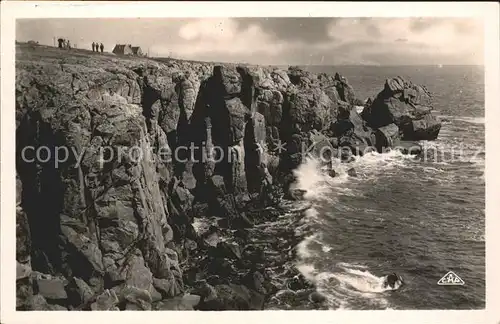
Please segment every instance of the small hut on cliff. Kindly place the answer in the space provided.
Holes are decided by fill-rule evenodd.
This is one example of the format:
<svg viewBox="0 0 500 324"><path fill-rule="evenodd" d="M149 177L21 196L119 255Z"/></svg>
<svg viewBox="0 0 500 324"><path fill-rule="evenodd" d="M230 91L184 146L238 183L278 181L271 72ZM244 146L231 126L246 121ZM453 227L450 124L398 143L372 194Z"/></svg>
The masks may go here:
<svg viewBox="0 0 500 324"><path fill-rule="evenodd" d="M134 55L132 48L133 47L129 44L116 44L112 52L113 53L117 55Z"/></svg>
<svg viewBox="0 0 500 324"><path fill-rule="evenodd" d="M138 56L143 56L143 52L142 49L138 46L134 46L132 47L133 55Z"/></svg>

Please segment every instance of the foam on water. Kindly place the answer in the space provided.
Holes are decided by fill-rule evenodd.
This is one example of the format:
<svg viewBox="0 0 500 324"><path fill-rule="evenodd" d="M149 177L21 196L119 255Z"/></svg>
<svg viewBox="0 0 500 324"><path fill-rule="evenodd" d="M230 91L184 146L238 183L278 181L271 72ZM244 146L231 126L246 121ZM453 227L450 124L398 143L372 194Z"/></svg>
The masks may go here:
<svg viewBox="0 0 500 324"><path fill-rule="evenodd" d="M417 169L421 173L420 178L422 182L431 181L447 188L449 183L454 183L461 180L449 177L468 176L465 172L455 172L464 167L462 162L436 159L432 156L427 161L422 161L420 156L406 155L398 151L394 150L382 154L375 152L368 153L361 157L356 157L352 163L342 163L337 160L332 161L331 166L324 167L315 159L307 159L295 172L297 182L295 187L306 191L304 198L312 205L305 213L304 224L314 230L335 224L332 220L342 218L334 213L350 214L354 211L349 209L351 205L335 203L342 196L363 197L363 184L378 180L382 174L384 178L397 172L409 172L411 177ZM385 274L376 274L374 270L361 263L349 263L344 260L335 260L336 243L331 243L331 237L325 237L331 245L326 244L321 234L308 235L297 247L297 269L309 280L315 284L318 290L326 296L331 309L356 309L373 307L384 309L389 309L394 306L389 303L387 291L394 289L384 287ZM435 154L450 153L450 143L460 142L461 138L456 138L450 133L433 142L423 141L419 143L426 149L435 149ZM477 241L484 240L484 232L463 231L470 234L462 236L464 240ZM476 156L466 163L476 164L479 168L484 168L484 154ZM473 157L472 152L475 143L463 143L466 157ZM348 169L355 168L358 177L349 176ZM326 171L330 168L334 169L337 175L332 178ZM342 219L353 224L359 222L357 218ZM385 220L374 213L376 222L385 222ZM335 208L325 208L333 204ZM403 214L400 220L404 220Z"/></svg>
<svg viewBox="0 0 500 324"><path fill-rule="evenodd" d="M485 122L485 118L483 117L462 117L458 118L458 117L454 119L461 121L476 124L484 124Z"/></svg>
<svg viewBox="0 0 500 324"><path fill-rule="evenodd" d="M297 254L301 260L303 260L311 257L315 255L314 251L308 247L309 244L317 239L317 234L313 234L303 239L297 246Z"/></svg>
<svg viewBox="0 0 500 324"><path fill-rule="evenodd" d="M331 307L336 309L343 308L350 309L360 298L377 307L382 308L388 307L389 303L381 294L389 289L383 287L384 276L377 276L373 274L362 264L337 263L336 267L330 271L318 271L313 261L318 258L319 254L331 252L332 248L323 242L318 233L306 236L296 247L298 259L296 267L306 279L314 283L320 291L326 295ZM352 194L353 190L339 185L349 181L361 181L356 178L352 178L347 175L347 170L352 167L364 178L404 165L415 158L411 156L405 155L398 151L391 151L384 154L373 152L357 158L351 164L339 163L332 163L332 167L336 172L336 177L332 178L321 168L319 161L309 158L295 170L297 181L295 188L305 190L305 199L311 203L311 208L306 210L303 222L308 225L320 224L327 215L322 215L320 206L326 201L333 202L336 195L347 195ZM316 250L311 246L320 246Z"/></svg>
<svg viewBox="0 0 500 324"><path fill-rule="evenodd" d="M443 115L439 115L436 117L443 119L443 118L447 120L453 120L465 122L475 124L483 124L485 123L485 119L484 117L464 116L459 116Z"/></svg>
<svg viewBox="0 0 500 324"><path fill-rule="evenodd" d="M321 172L320 164L318 160L311 158L307 158L307 160L298 167L294 172L297 179L295 186L296 189L300 189L306 191L304 198L310 200L314 200L323 199L327 198L326 194L328 191L328 185L326 180L324 176Z"/></svg>

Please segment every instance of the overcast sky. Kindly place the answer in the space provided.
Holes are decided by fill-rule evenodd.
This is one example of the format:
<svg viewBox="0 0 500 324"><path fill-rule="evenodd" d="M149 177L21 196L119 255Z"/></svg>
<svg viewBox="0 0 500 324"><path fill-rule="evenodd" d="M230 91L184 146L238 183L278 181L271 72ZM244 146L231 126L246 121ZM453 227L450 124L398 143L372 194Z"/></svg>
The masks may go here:
<svg viewBox="0 0 500 324"><path fill-rule="evenodd" d="M96 19L23 19L17 21L16 37L18 41L36 40L43 44L53 45L53 37L65 37L80 48L90 48L93 41L104 43L105 51L111 51L116 43L128 43L142 47L145 52L150 51L151 55L220 62L244 62L258 64L305 64L328 65L351 64L401 65L420 64L483 64L483 29L481 21L464 18L247 18L182 19L176 18L110 19Z"/></svg>

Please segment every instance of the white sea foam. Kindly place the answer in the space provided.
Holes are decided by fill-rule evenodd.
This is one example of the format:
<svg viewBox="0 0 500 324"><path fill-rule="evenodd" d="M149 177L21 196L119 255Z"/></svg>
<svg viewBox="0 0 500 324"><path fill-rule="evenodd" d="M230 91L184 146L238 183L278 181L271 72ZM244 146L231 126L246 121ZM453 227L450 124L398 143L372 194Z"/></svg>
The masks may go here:
<svg viewBox="0 0 500 324"><path fill-rule="evenodd" d="M300 242L297 246L297 253L300 259L303 260L311 257L315 255L314 251L313 250L309 248L309 244L314 241L316 240L316 234L307 237Z"/></svg>
<svg viewBox="0 0 500 324"><path fill-rule="evenodd" d="M324 244L322 246L322 251L326 253L330 252L332 249L333 248L328 245Z"/></svg>
<svg viewBox="0 0 500 324"><path fill-rule="evenodd" d="M316 270L314 266L314 265L306 263L300 263L295 266L304 277L305 278L311 282L315 282Z"/></svg>
<svg viewBox="0 0 500 324"><path fill-rule="evenodd" d="M321 171L320 165L318 160L312 158L308 158L305 163L303 163L294 171L297 181L295 184L295 188L307 191L305 192L304 198L311 200L323 199L328 198L324 195L328 192L328 184L327 184L324 176Z"/></svg>
<svg viewBox="0 0 500 324"><path fill-rule="evenodd" d="M367 270L359 268L359 265L353 265L346 263L338 264L345 266L336 268L335 271L327 271L319 272L311 263L299 263L296 267L304 276L308 280L314 283L317 287L318 291L327 297L330 305L337 309L347 309L351 308L350 302L360 298L365 300L369 303L385 309L390 305L383 294L384 292L393 289L383 287L385 276L376 276Z"/></svg>
<svg viewBox="0 0 500 324"><path fill-rule="evenodd" d="M454 119L461 121L476 124L484 124L485 122L485 118L483 117L457 117Z"/></svg>
<svg viewBox="0 0 500 324"><path fill-rule="evenodd" d="M463 116L442 115L441 115L437 115L438 118L442 119L451 120L455 120L469 123L478 124L484 124L485 122L485 118L483 117Z"/></svg>
<svg viewBox="0 0 500 324"><path fill-rule="evenodd" d="M356 157L352 163L347 164L334 161L332 168L336 171L336 175L333 179L321 167L319 161L309 158L294 171L297 181L294 188L305 190L305 198L313 205L306 211L299 230L303 231L304 226L321 224L323 218L328 216L321 213L320 206L327 202L334 202L337 195L353 195L360 194L342 184L346 182L364 181L368 178L375 177L382 172L386 172L391 169L407 165L410 161L416 159L412 156L405 155L398 151L392 151L382 154L374 152L366 154L362 157ZM332 269L325 271L317 270L314 261L322 253L332 252L332 247L327 244L316 234L306 236L297 247L298 262L295 266L306 279L316 284L319 290L323 291L332 305L336 308L349 308L356 298L362 298L383 308L389 304L381 294L388 289L383 287L384 276L379 277L371 273L364 265L344 263L339 263ZM347 172L350 168L354 168L358 174L357 178L350 177ZM311 243L318 244L321 248L314 247Z"/></svg>

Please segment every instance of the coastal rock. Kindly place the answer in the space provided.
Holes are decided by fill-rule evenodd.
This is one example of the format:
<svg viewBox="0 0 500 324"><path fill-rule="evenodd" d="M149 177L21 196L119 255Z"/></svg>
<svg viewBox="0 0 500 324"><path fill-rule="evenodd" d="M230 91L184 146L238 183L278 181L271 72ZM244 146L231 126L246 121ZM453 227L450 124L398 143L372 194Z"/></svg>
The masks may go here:
<svg viewBox="0 0 500 324"><path fill-rule="evenodd" d="M396 137L395 126L404 140L432 139L439 133L438 125L427 108L427 93L424 88L396 78L387 80L384 91L371 103L367 103L362 119L356 111L359 102L352 87L342 75L315 74L295 66L285 70L274 67L239 66L234 64L217 64L157 58L122 57L89 54L82 50L64 51L41 46L35 51L21 48L16 64L16 308L23 310L263 310L279 291L287 291L291 307L305 306L316 308L325 300L313 291L313 285L291 268L301 234L295 231L304 209L289 212L290 203L280 199L302 200L307 192L296 187L293 170L304 162L304 150L327 159L340 154L344 163L353 160L340 150L345 145L351 155L354 147L382 144L406 147L411 144ZM39 161L27 162L19 153L27 146L46 146L53 156L46 164ZM67 159L56 159L61 147L73 148ZM194 157L182 148L195 145ZM36 153L30 151L25 157L34 158ZM222 154L229 159L216 160ZM276 273L284 277L274 281Z"/></svg>
<svg viewBox="0 0 500 324"><path fill-rule="evenodd" d="M265 89L261 91L260 90L258 95L256 104L258 112L264 116L265 120L267 126L275 126L280 124L283 112L283 107L282 107L284 100L283 94L277 90L271 90Z"/></svg>
<svg viewBox="0 0 500 324"><path fill-rule="evenodd" d="M75 167L76 157L56 167L49 163L19 163L18 170L23 187L23 198L30 202L25 209L32 233L36 268L48 274L61 273L70 278L75 276L86 281L94 292L102 292L105 276L112 285L128 280L143 285L135 274L151 273L158 277L176 278L176 285L180 287L181 277L164 264L174 263L165 252L165 240L172 239L164 233L170 233L165 206L165 198L159 187L160 174L154 161L147 156L137 158L139 153L148 154L160 138L150 134L161 135L176 130L179 99L175 88L182 78L175 78L173 72L154 68L143 72L142 79L132 70L118 64L98 66L91 60L79 60L71 55L62 67L57 62L19 61L18 68L20 80L17 86L18 103L17 113L17 147L24 147L36 142L50 148L53 153L58 146L74 147L77 154L86 149L79 167ZM147 125L156 118L148 109L158 100L161 104L156 117L161 127L161 134ZM133 259L132 264L124 263L122 254L127 254L131 245L140 250L143 257ZM78 88L71 87L72 81L78 80ZM122 270L122 266L129 269L128 276ZM44 125L37 131L36 122ZM141 149L130 152L131 148ZM24 188L39 188L34 190Z"/></svg>
<svg viewBox="0 0 500 324"><path fill-rule="evenodd" d="M244 286L240 285L228 284L230 285L218 285L214 287L214 296L210 299L204 298L198 306L198 309L203 310L262 310L264 300L264 296L252 290L250 290Z"/></svg>
<svg viewBox="0 0 500 324"><path fill-rule="evenodd" d="M41 295L37 294L33 296L31 296L29 301L31 306L30 306L32 310L53 311L63 311L61 310L67 311L68 309L67 308L60 305L53 304L49 304L45 298Z"/></svg>
<svg viewBox="0 0 500 324"><path fill-rule="evenodd" d="M314 292L309 295L309 300L314 303L322 303L326 301L326 297L322 294L318 292Z"/></svg>
<svg viewBox="0 0 500 324"><path fill-rule="evenodd" d="M161 294L163 298L166 298L173 297L179 294L181 291L180 287L178 286L173 278L169 279L163 279L153 278L153 285L156 290Z"/></svg>
<svg viewBox="0 0 500 324"><path fill-rule="evenodd" d="M373 130L370 128L357 112L356 110L351 108L351 109L346 110L344 114L339 116L340 117L338 121L332 124L331 130L338 139L338 144L341 149L345 149L349 148L354 155L362 155L368 152L372 146L376 144L376 137Z"/></svg>
<svg viewBox="0 0 500 324"><path fill-rule="evenodd" d="M375 144L378 152L384 152L386 149L391 148L399 141L400 137L400 132L399 127L395 124L388 124L390 125L383 126L375 130L376 143Z"/></svg>
<svg viewBox="0 0 500 324"><path fill-rule="evenodd" d="M371 104L364 109L362 113L363 119L367 121L368 125L374 128L378 128L384 126L394 123L403 131L403 137L407 140L421 140L426 139L431 140L436 139L442 124L431 114L433 108L432 103L432 97L429 91L424 87L413 83L400 77L396 77L391 79L387 79L383 90L376 97Z"/></svg>
<svg viewBox="0 0 500 324"><path fill-rule="evenodd" d="M125 310L152 310L152 305L153 299L151 294L152 286L148 286L148 288L144 289L126 284L125 285L114 287L113 290L120 304L125 305Z"/></svg>
<svg viewBox="0 0 500 324"><path fill-rule="evenodd" d="M68 300L69 304L76 307L83 304L87 304L91 300L94 295L94 292L90 286L83 280L79 278L73 277L70 281L66 289L68 296Z"/></svg>
<svg viewBox="0 0 500 324"><path fill-rule="evenodd" d="M91 310L112 310L118 305L119 301L119 300L114 291L115 290L110 290L106 289L103 293L98 296L97 297L95 301L91 305Z"/></svg>
<svg viewBox="0 0 500 324"><path fill-rule="evenodd" d="M308 157L317 159L323 164L329 164L338 154L337 149L334 148L329 138L318 131L314 130L309 133L309 138L304 154L307 154Z"/></svg>
<svg viewBox="0 0 500 324"><path fill-rule="evenodd" d="M189 294L180 297L176 297L171 299L162 301L156 304L154 309L157 310L194 310L197 305L199 304L200 300L200 296L196 295Z"/></svg>
<svg viewBox="0 0 500 324"><path fill-rule="evenodd" d="M418 143L420 142L410 141L404 141L400 140L396 143L395 144L394 149L398 150L404 154L413 155L420 155L422 152L422 146Z"/></svg>
<svg viewBox="0 0 500 324"><path fill-rule="evenodd" d="M351 105L355 105L358 104L353 87L349 84L346 78L338 73L336 73L334 77L335 81L336 81L335 86L336 89L339 96L339 99Z"/></svg>
<svg viewBox="0 0 500 324"><path fill-rule="evenodd" d="M401 126L402 131L403 135L403 140L411 141L428 140L433 140L437 139L439 132L441 128L441 122L434 116L430 112L421 118L413 120L409 123Z"/></svg>
<svg viewBox="0 0 500 324"><path fill-rule="evenodd" d="M320 88L309 88L304 90L292 89L288 90L286 94L285 105L281 131L284 132L284 136L289 136L296 133L306 132L313 130L323 131L327 129L337 114L336 105Z"/></svg>
<svg viewBox="0 0 500 324"><path fill-rule="evenodd" d="M40 295L47 299L56 300L63 300L67 298L67 294L65 290L65 286L66 284L63 278L52 277L47 275L35 275L34 282L36 289Z"/></svg>

